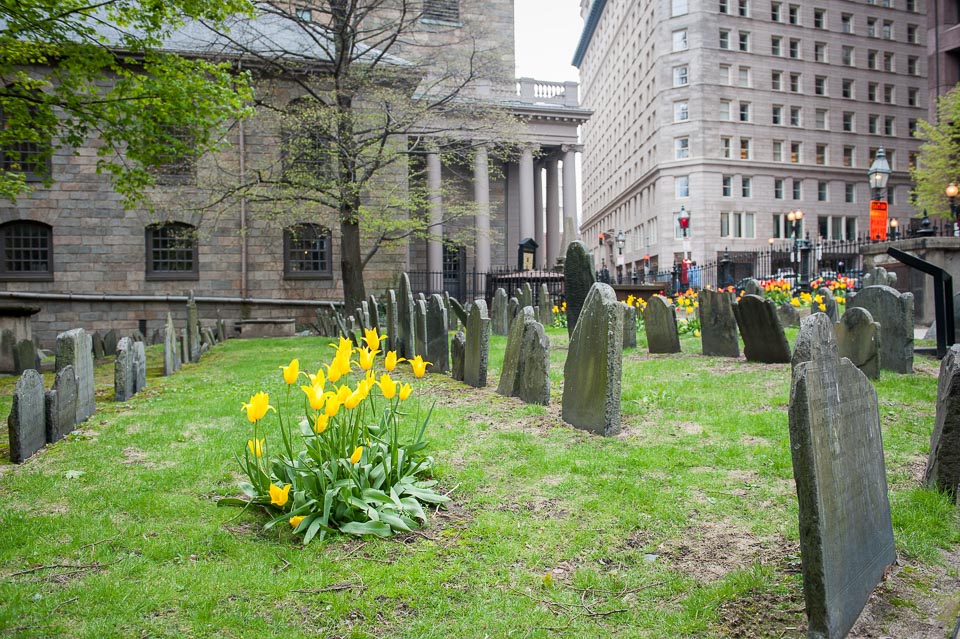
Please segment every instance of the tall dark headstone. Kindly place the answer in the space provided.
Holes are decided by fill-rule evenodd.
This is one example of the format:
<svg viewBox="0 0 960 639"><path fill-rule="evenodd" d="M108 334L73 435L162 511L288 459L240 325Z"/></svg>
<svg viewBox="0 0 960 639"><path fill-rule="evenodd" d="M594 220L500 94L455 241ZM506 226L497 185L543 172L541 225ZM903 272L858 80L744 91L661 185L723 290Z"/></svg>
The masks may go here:
<svg viewBox="0 0 960 639"><path fill-rule="evenodd" d="M459 301L455 298L450 298L450 307L456 317L464 328L466 327L468 315L467 311Z"/></svg>
<svg viewBox="0 0 960 639"><path fill-rule="evenodd" d="M873 318L869 311L864 308L852 307L847 310L836 325L837 340L839 349L839 355L848 359L870 379L878 379L880 374L880 351L881 327Z"/></svg>
<svg viewBox="0 0 960 639"><path fill-rule="evenodd" d="M164 361L163 374L167 376L171 375L177 371L179 367L178 363L179 359L178 346L176 337L177 333L173 321L171 313L168 313L164 332Z"/></svg>
<svg viewBox="0 0 960 639"><path fill-rule="evenodd" d="M104 356L112 356L116 355L118 340L118 332L114 329L109 329L104 335L103 340Z"/></svg>
<svg viewBox="0 0 960 639"><path fill-rule="evenodd" d="M199 330L199 314L192 289L189 294L187 305L187 344L191 362L197 362L200 358L201 340Z"/></svg>
<svg viewBox="0 0 960 639"><path fill-rule="evenodd" d="M449 351L447 310L442 295L434 293L430 296L426 314L426 352L425 359L431 363L427 370L432 373L447 373L449 369Z"/></svg>
<svg viewBox="0 0 960 639"><path fill-rule="evenodd" d="M398 327L398 356L409 358L415 357L415 336L414 303L408 275L404 271L400 277L400 282L397 299Z"/></svg>
<svg viewBox="0 0 960 639"><path fill-rule="evenodd" d="M781 322L781 325L785 327L789 326L794 327L799 327L801 318L800 317L799 309L788 302L784 302L777 307L777 312Z"/></svg>
<svg viewBox="0 0 960 639"><path fill-rule="evenodd" d="M564 263L565 297L567 305L567 322L568 334L572 336L583 305L586 297L597 278L592 256L584 243L575 240L568 245Z"/></svg>
<svg viewBox="0 0 960 639"><path fill-rule="evenodd" d="M76 424L77 380L73 367L67 365L56 374L52 389L45 393L46 439L47 443L56 442L74 430Z"/></svg>
<svg viewBox="0 0 960 639"><path fill-rule="evenodd" d="M564 369L564 388L562 400L562 417L564 421L578 428L602 435L614 435L620 430L621 414L622 355L622 308L612 288L607 284L595 283L589 291L570 342Z"/></svg>
<svg viewBox="0 0 960 639"><path fill-rule="evenodd" d="M98 332L94 332L92 335L92 345L94 357L96 359L101 359L106 356L104 340L102 335Z"/></svg>
<svg viewBox="0 0 960 639"><path fill-rule="evenodd" d="M486 387L489 350L489 340L491 328L485 300L477 298L471 306L466 327L466 340L464 358L464 383L474 387Z"/></svg>
<svg viewBox="0 0 960 639"><path fill-rule="evenodd" d="M184 363L190 362L190 356L188 342L188 332L186 328L182 328L184 329L180 329L180 336L179 341L181 352L181 362Z"/></svg>
<svg viewBox="0 0 960 639"><path fill-rule="evenodd" d="M451 359L452 363L451 370L451 377L455 380L460 381L464 381L465 354L466 342L466 338L464 333L461 329L451 339Z"/></svg>
<svg viewBox="0 0 960 639"><path fill-rule="evenodd" d="M497 393L506 396L519 397L523 402L549 405L549 339L546 335L541 324L537 322L532 307L527 306L522 309L512 324L507 344Z"/></svg>
<svg viewBox="0 0 960 639"><path fill-rule="evenodd" d="M14 391L12 409L8 419L10 454L10 458L13 463L22 463L46 444L45 409L45 400L43 379L35 369L28 369L20 376Z"/></svg>
<svg viewBox="0 0 960 639"><path fill-rule="evenodd" d="M507 331L508 333L513 321L520 313L523 307L521 305L517 297L511 297L507 303L507 311L506 315Z"/></svg>
<svg viewBox="0 0 960 639"><path fill-rule="evenodd" d="M643 312L645 329L649 352L653 354L658 353L676 353L681 351L675 307L664 297L660 295L653 295L649 300Z"/></svg>
<svg viewBox="0 0 960 639"><path fill-rule="evenodd" d="M744 354L747 360L764 363L789 363L791 359L790 347L779 319L775 303L771 300L754 295L745 295L733 307L737 325L744 343Z"/></svg>
<svg viewBox="0 0 960 639"><path fill-rule="evenodd" d="M533 290L529 282L524 282L517 296L520 303L521 308L528 306L534 307Z"/></svg>
<svg viewBox="0 0 960 639"><path fill-rule="evenodd" d="M623 348L637 348L637 312L634 306L627 304L623 304Z"/></svg>
<svg viewBox="0 0 960 639"><path fill-rule="evenodd" d="M367 304L369 316L369 328L378 330L378 335L383 331L381 326L379 304L375 295L371 294L367 300Z"/></svg>
<svg viewBox="0 0 960 639"><path fill-rule="evenodd" d="M427 359L427 352L426 348L427 336L427 306L424 300L417 298L414 302L415 353L425 359Z"/></svg>
<svg viewBox="0 0 960 639"><path fill-rule="evenodd" d="M93 358L91 337L82 329L78 328L59 334L57 338L55 367L58 372L67 366L72 366L77 379L77 411L75 423L79 424L87 420L95 411L94 363Z"/></svg>
<svg viewBox="0 0 960 639"><path fill-rule="evenodd" d="M386 291L385 315L387 339L385 348L389 351L397 351L399 342L398 335L398 312L396 292L392 289Z"/></svg>
<svg viewBox="0 0 960 639"><path fill-rule="evenodd" d="M902 293L888 286L875 285L867 287L858 292L853 299L848 301L847 308L861 307L867 309L875 321L880 324L880 365L882 369L900 373L913 373L914 323L914 297L912 293Z"/></svg>
<svg viewBox="0 0 960 639"><path fill-rule="evenodd" d="M497 288L494 294L491 307L492 334L497 335L507 335L509 330L508 311L508 299L506 291L502 288Z"/></svg>
<svg viewBox="0 0 960 639"><path fill-rule="evenodd" d="M935 425L931 438L930 451L925 474L925 482L928 487L945 492L953 496L956 501L960 494L960 345L953 345L941 361L937 399Z"/></svg>
<svg viewBox="0 0 960 639"><path fill-rule="evenodd" d="M458 327L458 323L456 315L454 313L452 306L452 299L448 291L443 291L444 303L447 310L448 324L448 331L455 331Z"/></svg>
<svg viewBox="0 0 960 639"><path fill-rule="evenodd" d="M547 285L544 283L540 285L538 300L539 312L538 321L545 327L550 326L554 323L553 302Z"/></svg>
<svg viewBox="0 0 960 639"><path fill-rule="evenodd" d="M740 353L736 319L733 311L734 301L733 294L725 291L716 291L709 289L702 289L699 294L699 313L701 325L702 354L706 356L715 356L739 358Z"/></svg>
<svg viewBox="0 0 960 639"><path fill-rule="evenodd" d="M33 340L23 339L18 341L14 348L14 364L16 373L21 373L28 369L38 370L37 355L37 350L36 345Z"/></svg>
<svg viewBox="0 0 960 639"><path fill-rule="evenodd" d="M132 344L132 360L131 367L134 380L134 387L133 392L137 393L143 390L146 386L146 360L145 345L141 340ZM211 329L205 329L212 333Z"/></svg>
<svg viewBox="0 0 960 639"><path fill-rule="evenodd" d="M533 312L531 307L522 308L517 317L511 325L505 349L500 378L496 392L501 395L509 397L513 395L521 363L521 347L523 339L524 326L527 321L534 321Z"/></svg>
<svg viewBox="0 0 960 639"><path fill-rule="evenodd" d="M133 362L132 342L130 338L124 337L119 340L115 362L115 374L114 378L115 392L115 401L120 402L126 401L132 397L135 391L135 373Z"/></svg>
<svg viewBox="0 0 960 639"><path fill-rule="evenodd" d="M810 360L795 363L789 413L791 451L799 505L799 525L803 580L809 637L832 639L846 637L874 588L896 557L888 498L877 396L872 384L848 359L838 359L836 343L810 350ZM814 333L806 342L816 344L834 340L832 325L825 314L814 314L800 329Z"/></svg>
<svg viewBox="0 0 960 639"><path fill-rule="evenodd" d="M0 372L7 372L11 373L15 372L14 352L17 341L17 337L13 330L3 328L0 332Z"/></svg>

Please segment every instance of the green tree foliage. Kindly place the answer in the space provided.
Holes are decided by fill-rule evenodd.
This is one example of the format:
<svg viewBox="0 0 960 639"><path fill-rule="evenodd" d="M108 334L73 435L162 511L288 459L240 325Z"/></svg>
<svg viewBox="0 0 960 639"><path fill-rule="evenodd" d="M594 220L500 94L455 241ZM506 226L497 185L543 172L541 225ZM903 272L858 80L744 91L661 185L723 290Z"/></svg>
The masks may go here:
<svg viewBox="0 0 960 639"><path fill-rule="evenodd" d="M99 171L110 173L127 206L148 203L143 192L156 181L149 168L173 161L193 158L222 145L222 123L244 115L250 94L245 76L234 73L229 63L186 58L159 51L168 36L190 18L220 24L231 15L252 9L246 0L0 0L0 108L2 112L0 180L0 198L14 200L36 186L27 177L39 177L47 186L53 181L47 168L54 151L63 148L77 149L96 139Z"/></svg>
<svg viewBox="0 0 960 639"><path fill-rule="evenodd" d="M949 202L944 193L946 186L952 182L960 184L960 89L955 88L939 99L937 107L937 122L931 123L920 120L916 137L921 140L918 162L911 174L916 183L915 192L917 209L928 211L930 216L949 217Z"/></svg>

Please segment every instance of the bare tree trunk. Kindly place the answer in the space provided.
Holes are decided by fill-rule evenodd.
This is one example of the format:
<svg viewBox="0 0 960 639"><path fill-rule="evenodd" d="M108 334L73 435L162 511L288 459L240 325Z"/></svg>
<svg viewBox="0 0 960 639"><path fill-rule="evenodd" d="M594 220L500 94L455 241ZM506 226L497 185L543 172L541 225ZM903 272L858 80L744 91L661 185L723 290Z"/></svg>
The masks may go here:
<svg viewBox="0 0 960 639"><path fill-rule="evenodd" d="M345 309L348 313L356 309L366 297L363 276L363 267L360 246L360 231L356 211L349 214L341 214L341 270L343 285ZM345 204L344 208L350 205Z"/></svg>

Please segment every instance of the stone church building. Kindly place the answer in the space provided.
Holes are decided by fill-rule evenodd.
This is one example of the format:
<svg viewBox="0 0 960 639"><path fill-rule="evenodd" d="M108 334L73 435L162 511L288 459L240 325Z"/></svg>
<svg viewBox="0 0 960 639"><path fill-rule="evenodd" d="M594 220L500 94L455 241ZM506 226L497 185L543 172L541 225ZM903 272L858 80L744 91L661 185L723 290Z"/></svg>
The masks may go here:
<svg viewBox="0 0 960 639"><path fill-rule="evenodd" d="M227 127L228 148L212 157L162 167L151 196L156 208L125 210L108 177L96 173L96 139L83 148L59 150L47 167L31 161L29 145L5 151L18 157L30 180L39 182L45 172L55 180L13 203L0 200L0 305L39 307L32 320L33 334L42 347L51 348L58 332L74 328L151 333L162 326L169 310L181 325L186 297L193 290L202 320L294 317L302 324L310 323L320 302L342 302L338 227L302 205L268 211L262 202L240 196L214 207L198 207L217 173L243 177L265 165L281 163L282 124L259 109L252 118ZM482 281L473 274L517 268L517 245L531 237L539 246L535 268L551 267L576 232L575 160L579 127L591 114L578 105L577 84L514 79L514 0L427 0L414 41L396 54L409 59L429 59L431 49L446 39L478 41L483 49L496 52L507 74L481 80L472 95L501 105L522 122L519 150L505 161L492 157L479 145L469 167L444 165L440 157L427 150L409 162L425 168L423 177L392 169L383 189L403 191L412 179L424 179L439 194L423 214L440 221L456 197L471 202L472 214L432 226L432 236L393 243L378 251L363 270L368 296L396 285L400 271L424 274L421 290L446 290L463 297L485 293L467 280ZM190 24L166 43L169 49L185 55L210 54L215 43L218 57L243 65L243 57ZM295 40L296 36L254 19L235 35L254 34L250 47L292 42L323 63L322 54ZM270 81L254 73L256 93L281 102L298 99L296 86ZM309 21L309 8L290 6L286 10Z"/></svg>

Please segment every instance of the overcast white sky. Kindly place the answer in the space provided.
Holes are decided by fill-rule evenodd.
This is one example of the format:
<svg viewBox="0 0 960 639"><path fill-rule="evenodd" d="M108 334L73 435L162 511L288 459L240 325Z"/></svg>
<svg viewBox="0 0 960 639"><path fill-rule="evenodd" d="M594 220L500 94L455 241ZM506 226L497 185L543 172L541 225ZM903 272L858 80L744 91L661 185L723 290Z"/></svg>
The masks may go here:
<svg viewBox="0 0 960 639"><path fill-rule="evenodd" d="M578 70L571 63L582 29L582 22L580 18L580 0L515 0L516 77L531 77L538 80L552 81L579 80Z"/></svg>

